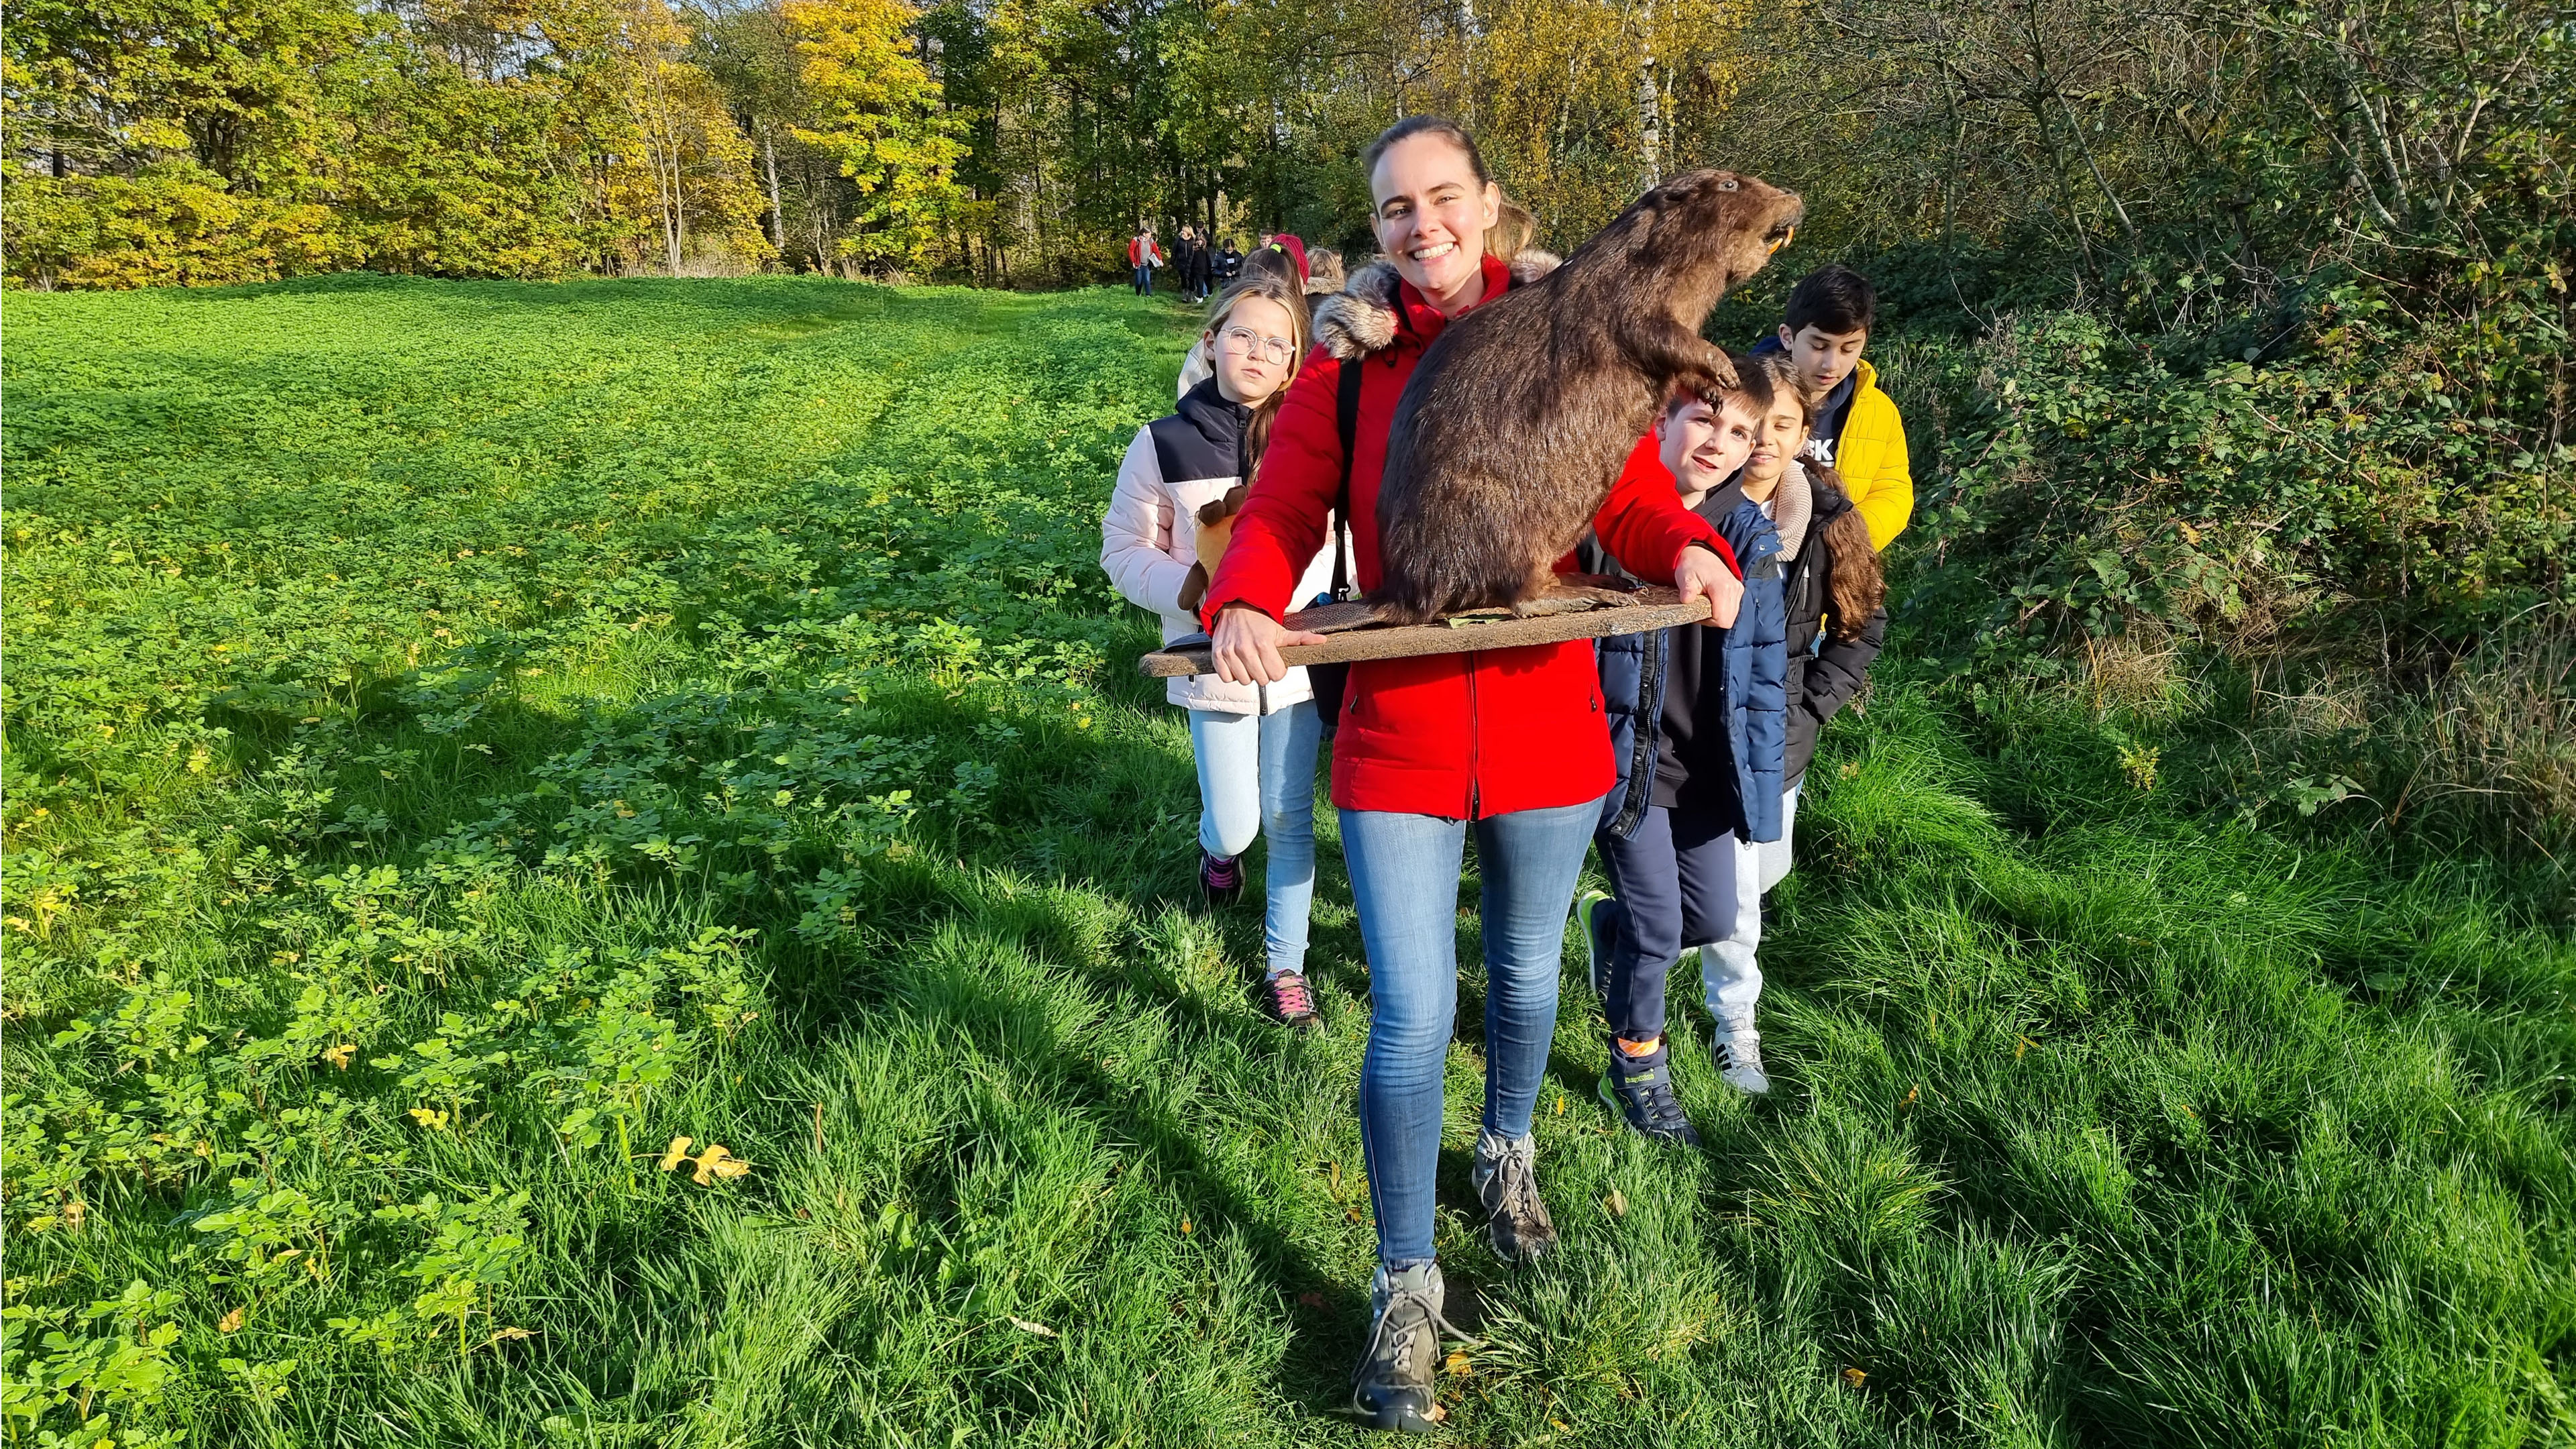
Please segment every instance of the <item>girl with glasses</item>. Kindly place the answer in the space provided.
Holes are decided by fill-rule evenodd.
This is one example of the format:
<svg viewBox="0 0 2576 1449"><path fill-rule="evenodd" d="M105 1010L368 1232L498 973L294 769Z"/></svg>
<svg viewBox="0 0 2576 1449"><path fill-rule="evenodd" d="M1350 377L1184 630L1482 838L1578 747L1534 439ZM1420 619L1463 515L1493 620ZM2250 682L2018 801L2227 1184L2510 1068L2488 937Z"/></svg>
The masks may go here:
<svg viewBox="0 0 2576 1449"><path fill-rule="evenodd" d="M1183 392L1175 412L1142 428L1125 456L1103 526L1102 566L1124 598L1158 615L1166 642L1198 630L1193 611L1206 585L1205 548L1231 521L1307 345L1309 318L1297 285L1266 273L1245 277L1218 296L1193 357L1205 357L1209 374ZM1210 675L1169 680L1166 698L1187 711L1202 800L1200 882L1213 903L1239 899L1245 883L1243 856L1256 836L1268 835L1265 886L1265 994L1270 1011L1288 1026L1307 1031L1322 1025L1303 972L1314 878L1313 782L1321 729L1306 670L1297 667L1265 682L1228 683ZM1330 588L1332 558L1327 550L1304 567L1298 598L1309 601Z"/></svg>

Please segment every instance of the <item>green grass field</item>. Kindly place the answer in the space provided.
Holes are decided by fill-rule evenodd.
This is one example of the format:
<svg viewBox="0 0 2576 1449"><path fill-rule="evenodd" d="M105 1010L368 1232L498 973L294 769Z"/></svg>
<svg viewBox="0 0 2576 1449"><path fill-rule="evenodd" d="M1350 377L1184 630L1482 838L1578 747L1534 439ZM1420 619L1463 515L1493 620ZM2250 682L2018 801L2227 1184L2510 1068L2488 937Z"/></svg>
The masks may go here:
<svg viewBox="0 0 2576 1449"><path fill-rule="evenodd" d="M6 1423L10 1445L1181 1445L1334 1442L1374 1253L1351 1105L1366 1027L1366 977L1327 812L1315 966L1332 1029L1292 1040L1255 1013L1258 912L1194 909L1194 783L1183 724L1128 664L1153 636L1097 572L1097 516L1132 428L1166 406L1184 335L1176 312L1111 292L1029 297L771 279L532 286L351 279L223 291L8 297L6 368ZM2139 778L2137 745L2179 724L2000 681L1972 696L1910 673L1900 636L1865 712L1829 732L1766 949L1770 1099L1731 1097L1700 1053L1680 1073L1708 1150L1678 1155L1618 1134L1594 1097L1599 1015L1571 972L1540 1124L1542 1178L1566 1245L1539 1270L1506 1273L1477 1241L1465 1179L1478 1080L1479 973L1470 971L1452 1068L1441 1244L1467 1346L1443 1379L1453 1441L1473 1445L2095 1444L2576 1444L2576 946L2527 871L2196 818Z"/></svg>

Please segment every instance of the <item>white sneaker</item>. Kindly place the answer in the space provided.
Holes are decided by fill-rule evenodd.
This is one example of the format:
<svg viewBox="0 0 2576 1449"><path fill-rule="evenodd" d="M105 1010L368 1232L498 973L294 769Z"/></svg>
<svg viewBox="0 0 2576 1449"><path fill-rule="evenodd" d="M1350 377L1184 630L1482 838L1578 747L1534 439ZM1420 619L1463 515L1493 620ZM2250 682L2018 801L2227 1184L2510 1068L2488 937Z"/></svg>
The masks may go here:
<svg viewBox="0 0 2576 1449"><path fill-rule="evenodd" d="M1760 1049L1760 1034L1748 1024L1738 1027L1722 1026L1713 1043L1713 1058L1722 1078L1728 1085L1748 1094L1767 1094L1771 1084L1764 1070Z"/></svg>

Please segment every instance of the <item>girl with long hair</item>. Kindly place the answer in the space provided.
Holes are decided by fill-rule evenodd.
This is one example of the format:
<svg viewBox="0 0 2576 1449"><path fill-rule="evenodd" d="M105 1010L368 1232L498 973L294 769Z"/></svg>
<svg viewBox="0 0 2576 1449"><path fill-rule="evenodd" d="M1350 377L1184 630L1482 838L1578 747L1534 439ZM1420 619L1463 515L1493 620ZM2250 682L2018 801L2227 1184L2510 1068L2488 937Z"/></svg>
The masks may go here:
<svg viewBox="0 0 2576 1449"><path fill-rule="evenodd" d="M1309 316L1298 285L1260 272L1237 281L1216 298L1200 340L1212 373L1183 393L1174 412L1142 428L1126 453L1102 528L1102 566L1125 599L1158 615L1166 642L1199 628L1191 612L1206 584L1199 534L1229 524L1229 498L1260 460L1308 348ZM1265 997L1269 1009L1292 1028L1313 1029L1321 1024L1303 971L1314 877L1313 780L1321 730L1306 671L1299 667L1262 681L1228 681L1205 675L1168 681L1167 699L1187 711L1202 803L1199 829L1201 886L1213 902L1239 898L1244 884L1243 856L1256 836L1268 835L1265 887ZM1305 567L1299 607L1329 587L1329 557Z"/></svg>

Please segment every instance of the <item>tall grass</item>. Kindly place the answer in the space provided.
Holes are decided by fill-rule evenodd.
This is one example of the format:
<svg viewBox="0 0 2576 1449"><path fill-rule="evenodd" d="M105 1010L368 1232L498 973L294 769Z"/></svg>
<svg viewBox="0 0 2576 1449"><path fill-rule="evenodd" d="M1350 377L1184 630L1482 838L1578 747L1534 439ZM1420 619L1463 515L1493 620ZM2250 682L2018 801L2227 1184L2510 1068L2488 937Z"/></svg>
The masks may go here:
<svg viewBox="0 0 2576 1449"><path fill-rule="evenodd" d="M1366 1026L1366 970L1327 811L1313 964L1330 1030L1287 1036L1254 1010L1258 918L1192 906L1194 785L1183 725L1125 665L1153 636L1087 566L1114 456L1167 397L1181 337L1166 313L1112 294L1028 300L769 280L726 285L316 286L12 303L5 1036L10 1436L31 1445L101 1415L122 1444L1166 1444L1335 1442L1374 1249L1351 1105ZM1572 972L1539 1119L1542 1179L1565 1249L1536 1270L1508 1272L1479 1244L1468 1187L1482 975L1468 971L1452 1065L1438 1238L1467 1345L1442 1378L1455 1438L1470 1444L2545 1444L2576 1436L2575 950L2539 876L2473 851L2396 862L2372 834L2276 808L2247 818L2175 785L2215 693L1944 682L1898 645L1864 708L1828 732L1766 947L1769 1099L1732 1096L1697 1050L1679 1068L1705 1152L1659 1151L1618 1130L1593 1097L1603 1029Z"/></svg>

